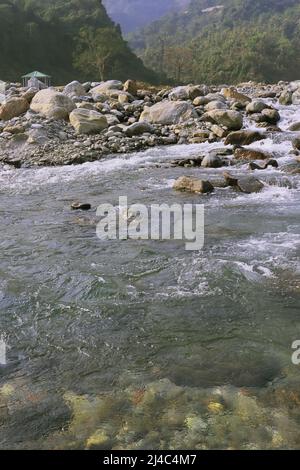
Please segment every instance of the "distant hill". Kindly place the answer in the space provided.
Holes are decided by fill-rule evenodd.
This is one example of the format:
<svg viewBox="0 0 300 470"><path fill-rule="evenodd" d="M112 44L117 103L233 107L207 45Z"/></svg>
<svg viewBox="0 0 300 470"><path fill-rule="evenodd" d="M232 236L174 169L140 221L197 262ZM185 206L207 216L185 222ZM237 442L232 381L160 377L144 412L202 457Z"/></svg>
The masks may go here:
<svg viewBox="0 0 300 470"><path fill-rule="evenodd" d="M176 82L187 82L191 81L213 83L235 82L252 79L270 82L300 78L300 0L191 0L189 6L182 11L172 12L160 19L133 33L129 37L130 45L143 60L145 64L160 73L165 74Z"/></svg>
<svg viewBox="0 0 300 470"><path fill-rule="evenodd" d="M146 25L153 21L158 19L171 11L178 11L185 7L189 4L190 0L102 0L111 18L121 26L123 32L126 33L130 32Z"/></svg>
<svg viewBox="0 0 300 470"><path fill-rule="evenodd" d="M141 60L136 57L122 37L120 30L108 16L101 0L0 0L0 49L1 53L0 70L0 79L13 81L20 80L21 75L32 70L39 70L49 74L53 77L54 83L61 83L75 79L82 79L101 80L101 73L104 78L115 78L120 79L133 78L151 81L155 81L155 75L145 68ZM100 63L100 58L106 56L105 64Z"/></svg>

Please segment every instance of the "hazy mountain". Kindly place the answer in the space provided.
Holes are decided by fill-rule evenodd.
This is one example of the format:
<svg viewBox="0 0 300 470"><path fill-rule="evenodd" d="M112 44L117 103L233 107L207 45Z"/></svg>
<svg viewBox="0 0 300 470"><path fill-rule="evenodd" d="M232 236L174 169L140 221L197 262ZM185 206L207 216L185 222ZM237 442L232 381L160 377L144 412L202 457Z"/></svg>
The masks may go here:
<svg viewBox="0 0 300 470"><path fill-rule="evenodd" d="M189 4L190 0L102 0L109 14L114 21L120 24L123 32L127 33L145 25L161 17L171 11L178 11L183 9Z"/></svg>

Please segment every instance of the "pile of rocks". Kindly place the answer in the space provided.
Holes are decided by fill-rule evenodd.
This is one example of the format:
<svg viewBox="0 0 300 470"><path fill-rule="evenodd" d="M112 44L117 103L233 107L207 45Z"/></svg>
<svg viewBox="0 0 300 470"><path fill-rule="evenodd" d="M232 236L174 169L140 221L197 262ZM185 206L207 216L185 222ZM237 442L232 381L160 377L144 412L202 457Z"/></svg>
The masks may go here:
<svg viewBox="0 0 300 470"><path fill-rule="evenodd" d="M159 145L212 142L226 138L226 144L242 146L265 137L256 132L240 131L244 125L245 119L254 121L257 126L265 128L266 133L281 130L276 126L281 117L276 109L262 100L262 97L282 97L289 90L294 90L291 99L294 103L299 89L295 90L296 85L283 83L273 86L259 85L251 83L241 85L238 89L231 87L208 87L204 85L192 85L160 89L139 86L136 82L129 80L123 83L114 79L106 82L81 84L75 80L65 86L40 90L33 88L24 88L16 84L10 84L7 88L5 101L0 105L0 162L16 166L75 164L97 160L108 154L132 152Z"/></svg>

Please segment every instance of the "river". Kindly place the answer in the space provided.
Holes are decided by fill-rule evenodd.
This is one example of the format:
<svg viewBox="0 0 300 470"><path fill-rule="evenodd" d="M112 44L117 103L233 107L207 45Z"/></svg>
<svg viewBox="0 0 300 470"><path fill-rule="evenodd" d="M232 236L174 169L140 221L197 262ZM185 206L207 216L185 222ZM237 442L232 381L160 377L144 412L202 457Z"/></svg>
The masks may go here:
<svg viewBox="0 0 300 470"><path fill-rule="evenodd" d="M1 262L0 267L0 334L6 346L6 363L0 367L0 448L27 449L95 448L116 449L213 449L300 448L300 367L292 363L292 343L300 338L300 175L289 175L280 168L294 158L288 153L292 148L288 132L284 138L267 139L250 146L276 152L279 167L253 173L267 184L262 193L248 194L239 193L230 188L218 188L208 197L172 191L173 181L183 174L210 177L221 176L223 169L172 168L167 161L199 155L221 144L204 144L156 148L137 154L112 156L102 161L76 166L14 170L4 166L0 171ZM202 251L186 251L182 241L100 241L96 235L96 207L102 203L118 204L119 195L127 196L129 201L146 204L184 202L205 203L205 245ZM300 118L299 107L280 107L283 129ZM92 211L79 213L69 210L74 199L92 203ZM244 174L246 166L229 169L234 174Z"/></svg>

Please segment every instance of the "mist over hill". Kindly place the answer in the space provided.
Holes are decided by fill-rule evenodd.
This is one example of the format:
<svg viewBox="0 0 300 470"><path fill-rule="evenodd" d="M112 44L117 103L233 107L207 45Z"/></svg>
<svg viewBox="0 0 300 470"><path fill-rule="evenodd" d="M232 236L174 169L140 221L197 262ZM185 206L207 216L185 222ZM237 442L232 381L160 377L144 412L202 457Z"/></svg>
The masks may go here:
<svg viewBox="0 0 300 470"><path fill-rule="evenodd" d="M123 32L127 33L148 24L153 21L158 19L171 11L176 11L181 10L189 4L190 0L113 0L103 0L103 3L112 19L119 24L120 24Z"/></svg>

